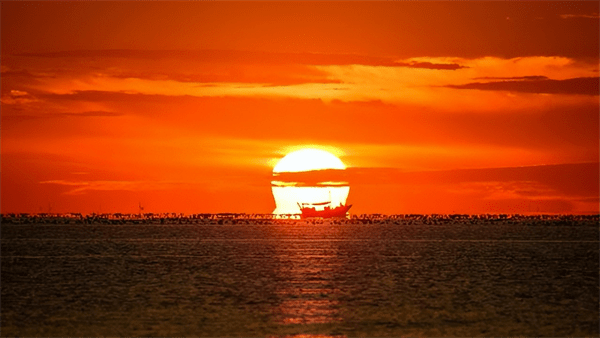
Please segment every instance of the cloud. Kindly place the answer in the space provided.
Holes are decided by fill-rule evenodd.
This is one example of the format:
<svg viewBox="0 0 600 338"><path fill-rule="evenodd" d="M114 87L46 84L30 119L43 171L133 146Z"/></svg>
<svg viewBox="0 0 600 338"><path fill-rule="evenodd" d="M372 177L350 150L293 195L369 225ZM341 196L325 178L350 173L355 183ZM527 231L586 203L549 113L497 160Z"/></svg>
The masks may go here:
<svg viewBox="0 0 600 338"><path fill-rule="evenodd" d="M520 197L549 195L549 191L562 196L597 197L599 193L600 180L599 179L600 163L572 163L566 164L498 168L466 169L435 171L407 172L392 168L348 168L347 176L351 184L401 184L405 185L416 184L479 184L491 184L496 187L501 186L503 190L516 192Z"/></svg>
<svg viewBox="0 0 600 338"><path fill-rule="evenodd" d="M40 181L39 184L52 184L73 187L64 194L73 195L83 194L90 191L137 191L160 190L166 190L176 188L185 188L185 186L191 184L186 182L166 181L109 181L105 180L91 181L79 181L57 180Z"/></svg>
<svg viewBox="0 0 600 338"><path fill-rule="evenodd" d="M548 77L539 75L534 75L536 76L525 76L505 77L491 77L487 76L481 77L476 77L472 79L479 80L521 80L525 81L540 80L548 80Z"/></svg>
<svg viewBox="0 0 600 338"><path fill-rule="evenodd" d="M87 112L75 113L68 113L56 114L61 116L82 117L110 117L123 116L124 114L122 113L106 111L85 111Z"/></svg>
<svg viewBox="0 0 600 338"><path fill-rule="evenodd" d="M555 162L555 158L539 157L541 151L559 154L569 146L597 149L598 139L598 108L597 102L564 104L565 99L546 97L538 99L540 107L517 109L514 103L512 109L490 111L468 110L452 113L405 104L393 104L380 101L356 102L309 100L286 98L278 99L239 97L210 97L150 95L113 92L85 91L72 94L48 94L39 97L58 106L74 105L78 102L94 105L103 105L104 110L111 112L122 112L128 116L160 122L161 128L169 127L177 128L177 132L237 138L262 140L269 139L288 143L315 140L325 143L351 145L362 144L395 146L375 151L369 145L362 154L370 158L375 153L383 155L389 152L395 156L411 156L409 163L414 164L417 157L435 159L441 163L452 158L479 157L485 161L506 162L528 164ZM594 99L586 96L570 99ZM579 162L590 158L577 158Z"/></svg>
<svg viewBox="0 0 600 338"><path fill-rule="evenodd" d="M447 88L462 89L471 89L495 91L507 91L527 93L554 94L574 94L599 96L599 77L582 77L563 80L541 79L529 79L486 82L478 82L461 85L448 85Z"/></svg>
<svg viewBox="0 0 600 338"><path fill-rule="evenodd" d="M426 212L451 213L457 212L473 213L488 212L511 213L543 212L558 213L598 213L599 179L598 181L599 163L582 163L578 164L544 165L538 166L450 170L438 171L404 172L394 168L347 168L351 190L350 201L358 206L370 203L374 200L378 201L378 209L394 211L399 209L420 213Z"/></svg>
<svg viewBox="0 0 600 338"><path fill-rule="evenodd" d="M583 213L598 212L599 181L598 176L600 163L573 163L568 164L515 167L446 170L438 171L406 171L396 168L382 168L350 167L345 170L326 170L298 173L281 173L273 177L272 186L324 186L318 184L329 179L343 182L347 181L350 188L349 203L356 204L356 212L362 212L369 206L378 212L405 213L453 213L457 212L474 213L487 212L510 213L544 212L557 213Z"/></svg>
<svg viewBox="0 0 600 338"><path fill-rule="evenodd" d="M298 186L307 187L330 186L342 186L348 185L348 174L346 170L332 169L326 169L324 170L317 170L301 172L288 172L274 173L273 176L272 186Z"/></svg>
<svg viewBox="0 0 600 338"><path fill-rule="evenodd" d="M9 90L11 91L7 94L1 96L0 101L2 104L13 105L19 105L26 104L39 101L38 99L32 95L27 92L19 90Z"/></svg>
<svg viewBox="0 0 600 338"><path fill-rule="evenodd" d="M2 78L13 77L20 77L31 78L38 77L26 70L8 70L6 71L2 71L0 75Z"/></svg>
<svg viewBox="0 0 600 338"><path fill-rule="evenodd" d="M105 111L87 111L83 112L73 112L51 113L42 113L36 114L32 113L28 114L6 115L3 116L3 119L14 120L22 120L41 119L64 118L73 117L77 118L90 117L115 117L124 116L125 114L117 112Z"/></svg>
<svg viewBox="0 0 600 338"><path fill-rule="evenodd" d="M269 86L285 86L309 83L320 83L324 84L335 83L342 83L338 80L328 78L328 74L325 72L306 65L272 65L268 66L264 65L257 70L257 66L241 64L232 64L227 67L223 66L211 66L206 69L197 69L185 71L184 69L172 70L167 69L163 71L157 70L135 70L131 69L117 70L109 69L103 70L102 76L124 79L141 79L155 81L174 81L178 82L199 84L204 87L215 86L220 83L240 83L247 84L251 83Z"/></svg>
<svg viewBox="0 0 600 338"><path fill-rule="evenodd" d="M578 18L593 19L600 19L600 17L599 13L594 13L590 14L562 14L558 16L563 19L574 19Z"/></svg>
<svg viewBox="0 0 600 338"><path fill-rule="evenodd" d="M455 63L442 63L420 62L411 62L409 63L399 62L394 65L397 67L421 68L423 69L446 70L455 70L465 68L469 68Z"/></svg>
<svg viewBox="0 0 600 338"><path fill-rule="evenodd" d="M481 191L490 199L537 198L542 198L546 199L566 196L586 198L596 198L599 194L599 163L575 163L568 164L497 168L467 169L436 171L417 171L409 172L394 168L369 168L351 167L344 170L331 169L302 172L278 173L273 175L276 184L302 186L318 186L325 182L336 182L353 185L398 185L450 185L458 187L453 189Z"/></svg>
<svg viewBox="0 0 600 338"><path fill-rule="evenodd" d="M303 53L295 53L229 50L149 50L109 49L107 50L77 50L41 53L23 53L15 55L23 57L56 58L113 58L150 60L169 59L193 61L197 63L207 63L216 64L221 63L232 64L277 65L288 64L324 66L329 65L360 65L394 67L423 68L427 69L450 70L460 69L465 67L455 63L439 63L396 60L389 57L379 57L355 54Z"/></svg>
<svg viewBox="0 0 600 338"><path fill-rule="evenodd" d="M529 57L506 59L490 57L475 59L468 59L453 57L425 57L405 59L378 58L339 54L309 54L304 59L292 53L227 52L221 62L217 52L209 61L196 60L190 57L177 59L178 52L164 59L115 57L95 58L84 56L97 51L88 51L78 60L63 59L57 56L36 60L34 72L54 75L18 84L15 79L3 84L4 88L27 88L33 92L74 93L80 91L108 91L154 95L231 97L235 96L276 98L291 97L306 99L353 101L371 101L375 100L406 103L463 111L467 109L494 110L512 109L524 105L531 108L552 103L526 99L515 99L494 91L462 92L457 95L457 88L449 87L470 82L474 79L499 80L556 81L598 75L591 70L597 69L597 65L559 57ZM60 52L43 55L79 55L75 52ZM265 63L262 54L268 55L267 60L274 59L273 64ZM13 58L13 62L18 64L27 57ZM112 51L119 55L129 55L129 51ZM158 51L141 51L141 55L151 54ZM238 58L236 53L251 56ZM65 67L65 63L73 63L74 67ZM285 61L290 54L294 57Z"/></svg>

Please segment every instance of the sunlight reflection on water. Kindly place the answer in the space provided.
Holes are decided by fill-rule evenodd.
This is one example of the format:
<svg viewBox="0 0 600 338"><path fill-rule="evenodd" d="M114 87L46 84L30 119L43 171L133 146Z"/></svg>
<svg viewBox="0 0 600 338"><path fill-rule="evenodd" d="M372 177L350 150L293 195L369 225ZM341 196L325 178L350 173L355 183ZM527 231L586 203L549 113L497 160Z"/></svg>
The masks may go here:
<svg viewBox="0 0 600 338"><path fill-rule="evenodd" d="M274 313L280 323L287 324L319 324L342 321L337 309L339 302L331 298L340 291L332 287L332 277L339 274L339 264L331 264L338 260L337 254L338 250L336 242L330 241L319 242L318 249L309 245L292 247L279 251L275 258L279 261L277 273L282 282L278 284L276 292L283 300L279 306L274 309ZM330 235L331 230L323 227L313 227L309 233L311 238L323 238ZM294 236L298 229L293 227L281 227L277 229L278 236L288 237ZM315 255L315 248L320 253L328 254Z"/></svg>
<svg viewBox="0 0 600 338"><path fill-rule="evenodd" d="M299 335L292 336L288 336L280 337L281 338L346 338L349 336L333 336L318 334L301 334Z"/></svg>
<svg viewBox="0 0 600 338"><path fill-rule="evenodd" d="M339 338L346 337L348 336L342 335L331 335L313 334L300 334L296 335L291 335L283 336L283 338ZM270 337L280 337L278 336L267 336Z"/></svg>

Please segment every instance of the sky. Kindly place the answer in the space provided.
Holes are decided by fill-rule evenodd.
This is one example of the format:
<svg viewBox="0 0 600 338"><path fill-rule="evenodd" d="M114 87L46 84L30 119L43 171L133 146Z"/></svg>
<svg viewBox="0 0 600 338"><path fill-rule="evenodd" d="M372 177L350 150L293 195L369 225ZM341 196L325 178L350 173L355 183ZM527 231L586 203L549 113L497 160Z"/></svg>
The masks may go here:
<svg viewBox="0 0 600 338"><path fill-rule="evenodd" d="M209 212L271 213L275 206L270 184L275 163L290 151L310 147L329 150L344 162L350 189L348 200L354 213L408 214L413 213L541 213L582 214L599 212L599 2L468 2L246 2L1 2L1 213L76 212L83 213L138 212L141 204L146 212L204 213Z"/></svg>

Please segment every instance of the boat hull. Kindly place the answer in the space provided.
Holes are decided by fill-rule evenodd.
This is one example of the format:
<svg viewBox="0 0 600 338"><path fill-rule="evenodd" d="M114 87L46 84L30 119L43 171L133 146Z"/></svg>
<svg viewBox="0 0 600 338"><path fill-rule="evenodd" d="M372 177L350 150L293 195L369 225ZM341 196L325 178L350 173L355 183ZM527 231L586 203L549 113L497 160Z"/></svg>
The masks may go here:
<svg viewBox="0 0 600 338"><path fill-rule="evenodd" d="M309 208L301 208L301 219L312 218L345 218L349 209L350 209L352 205L346 205L333 208L326 208L323 210L317 210L313 207Z"/></svg>

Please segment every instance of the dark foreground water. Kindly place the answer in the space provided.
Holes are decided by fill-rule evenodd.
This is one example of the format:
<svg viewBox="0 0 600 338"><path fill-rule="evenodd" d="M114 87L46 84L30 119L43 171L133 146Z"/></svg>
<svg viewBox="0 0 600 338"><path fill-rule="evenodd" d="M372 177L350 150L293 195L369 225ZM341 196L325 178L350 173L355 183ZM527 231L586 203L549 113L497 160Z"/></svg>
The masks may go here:
<svg viewBox="0 0 600 338"><path fill-rule="evenodd" d="M480 224L427 225L423 224L308 225L304 223L260 225L1 225L1 327L3 336L142 336L276 336L297 334L344 336L593 336L599 335L599 225L551 226L516 224Z"/></svg>

